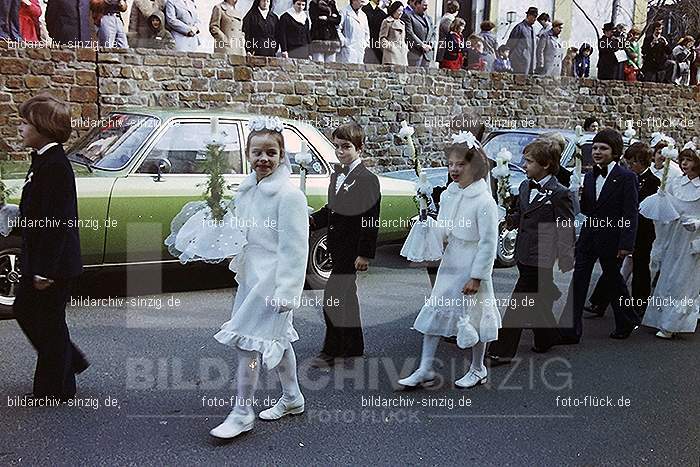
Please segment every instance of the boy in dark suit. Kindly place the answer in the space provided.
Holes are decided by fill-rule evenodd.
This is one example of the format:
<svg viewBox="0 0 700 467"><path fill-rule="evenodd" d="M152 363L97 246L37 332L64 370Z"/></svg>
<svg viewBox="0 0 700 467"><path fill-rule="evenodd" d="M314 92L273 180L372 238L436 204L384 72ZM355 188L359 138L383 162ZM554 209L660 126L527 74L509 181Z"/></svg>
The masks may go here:
<svg viewBox="0 0 700 467"><path fill-rule="evenodd" d="M316 367L334 366L335 359L363 356L364 346L356 284L356 271L368 271L369 260L374 258L378 231L381 195L378 178L363 165L360 155L363 148L364 132L357 123L348 123L337 128L332 135L337 157L341 163L335 167L335 172L331 176L328 192L328 204L311 216L310 225L312 230L328 227L328 246L332 262L332 271L324 292L324 317L326 325L326 334L322 351L311 364Z"/></svg>
<svg viewBox="0 0 700 467"><path fill-rule="evenodd" d="M641 315L645 311L648 298L651 294L650 256L653 243L656 237L653 221L638 213L638 226L634 251L632 256L633 262L632 275L632 295L637 313ZM631 145L625 153L624 158L631 170L637 174L639 185L639 202L656 193L660 186L660 181L650 170L653 153L652 149L645 143L638 142Z"/></svg>
<svg viewBox="0 0 700 467"><path fill-rule="evenodd" d="M75 376L89 366L83 355L71 341L65 318L65 309L73 282L82 271L80 245L77 224L77 200L74 173L62 147L71 134L70 110L69 105L48 94L42 94L28 100L20 106L20 114L23 119L21 130L25 146L33 148L30 168L22 191L19 223L22 228L21 278L13 308L18 323L38 353L33 392L34 397L53 397L64 400L74 397L76 390Z"/></svg>
<svg viewBox="0 0 700 467"><path fill-rule="evenodd" d="M594 137L592 149L592 157L595 164L593 170L585 175L581 203L581 211L587 218L576 244L574 273L565 310L561 319L562 344L577 344L582 336L582 314L595 262L599 262L605 276L609 282L609 295L615 316L615 330L610 334L611 338L626 339L639 324L639 318L630 305L628 292L620 271L622 260L633 252L638 222L638 188L637 175L615 162L623 153L623 142L620 133L612 129L604 129Z"/></svg>
<svg viewBox="0 0 700 467"><path fill-rule="evenodd" d="M498 339L489 349L488 359L492 365L510 362L516 353L523 328L532 328L534 335L534 351L540 353L547 351L560 340L556 320L552 314L552 306L559 292L554 283L553 276L554 263L558 260L560 271L567 272L574 268L573 248L575 237L573 204L569 190L559 183L556 177L559 167L561 148L557 141L544 137L531 143L524 148L525 168L528 178L521 185L514 211L507 219L509 228L518 228L515 252L519 276L512 295L511 305L506 311ZM526 302L528 298L534 299L534 306Z"/></svg>

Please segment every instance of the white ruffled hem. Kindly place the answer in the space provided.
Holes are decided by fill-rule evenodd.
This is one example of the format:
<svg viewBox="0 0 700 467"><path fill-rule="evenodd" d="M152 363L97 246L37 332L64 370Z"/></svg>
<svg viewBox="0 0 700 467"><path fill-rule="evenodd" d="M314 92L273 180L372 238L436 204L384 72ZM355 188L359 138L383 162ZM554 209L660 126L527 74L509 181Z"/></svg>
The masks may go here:
<svg viewBox="0 0 700 467"><path fill-rule="evenodd" d="M221 330L214 335L215 339L222 344L248 351L258 351L262 356L262 362L265 369L269 370L275 368L280 362L284 353L291 345L291 344L299 339L297 332L292 327L284 340L271 340L258 337L246 336L222 328Z"/></svg>
<svg viewBox="0 0 700 467"><path fill-rule="evenodd" d="M437 335L445 337L457 337L459 346L463 348L471 347L479 342L490 342L498 339L498 331L501 326L500 314L496 308L478 311L474 310L464 312L436 307L429 305L424 305L414 323L413 328L419 332L428 335Z"/></svg>
<svg viewBox="0 0 700 467"><path fill-rule="evenodd" d="M412 262L438 261L442 258L444 247L441 233L438 222L429 217L427 221L418 221L412 227L408 235L400 252L400 255L405 257Z"/></svg>

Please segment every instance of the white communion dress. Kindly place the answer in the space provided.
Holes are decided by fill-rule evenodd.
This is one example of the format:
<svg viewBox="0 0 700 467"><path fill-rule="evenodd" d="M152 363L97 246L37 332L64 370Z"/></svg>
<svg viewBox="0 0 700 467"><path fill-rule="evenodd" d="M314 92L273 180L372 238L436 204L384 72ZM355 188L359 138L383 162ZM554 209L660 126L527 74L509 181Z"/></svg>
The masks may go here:
<svg viewBox="0 0 700 467"><path fill-rule="evenodd" d="M437 227L447 244L431 295L414 321L414 329L426 335L457 336L460 347L470 347L479 342L496 341L501 323L501 317L495 301L492 279L493 264L496 257L498 233L498 208L485 181L481 179L462 189L458 183L451 183L441 196ZM470 279L481 279L480 287L476 295L464 295L461 290ZM473 334L475 339L464 338ZM463 346L461 342L470 342Z"/></svg>
<svg viewBox="0 0 700 467"><path fill-rule="evenodd" d="M278 306L298 308L305 280L309 236L307 203L305 195L290 182L290 170L282 164L270 175L257 182L255 173L251 173L240 185L235 201L236 214L246 225L246 243L241 253L231 262L230 269L237 273L236 278L238 286L234 301L231 319L222 325L221 329L214 337L220 343L248 351L256 351L262 354L262 363L266 369L272 369L278 365L284 353L299 336L293 326L292 311L278 313Z"/></svg>
<svg viewBox="0 0 700 467"><path fill-rule="evenodd" d="M673 178L669 183L667 196L681 217L675 221L656 227L661 227L652 248L651 258L653 269L659 269L659 277L643 319L643 325L669 332L695 332L700 311L700 176L690 180L685 176Z"/></svg>

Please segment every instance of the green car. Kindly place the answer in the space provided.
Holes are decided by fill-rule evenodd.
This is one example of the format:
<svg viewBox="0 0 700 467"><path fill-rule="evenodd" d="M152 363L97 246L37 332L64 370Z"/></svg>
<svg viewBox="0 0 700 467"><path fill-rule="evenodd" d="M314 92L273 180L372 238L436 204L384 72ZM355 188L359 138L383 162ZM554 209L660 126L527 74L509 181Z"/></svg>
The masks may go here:
<svg viewBox="0 0 700 467"><path fill-rule="evenodd" d="M225 177L233 192L249 172L244 146L248 134L247 121L254 116L223 111L149 109L129 109L111 114L98 126L91 130L68 151L76 175L82 255L86 272L94 268L179 262L168 253L163 240L169 235L171 220L188 201L204 199L206 145L211 141L211 119L217 116L223 140L223 148L232 169ZM318 129L301 121L283 120L286 152L292 156L300 151L305 141L313 157L306 180L306 189L309 206L316 210L324 205L333 164L338 162L334 147ZM381 243L401 242L406 237L410 228L410 219L418 213L414 200L414 183L380 176L382 199L379 239ZM0 238L0 313L9 315L20 276L18 257L22 248L19 233L15 231L8 238ZM331 263L326 247L326 229L312 232L307 270L307 286L322 289L330 273ZM7 187L16 189L7 202L18 203L27 163L4 175ZM299 180L299 167L293 163L294 179Z"/></svg>

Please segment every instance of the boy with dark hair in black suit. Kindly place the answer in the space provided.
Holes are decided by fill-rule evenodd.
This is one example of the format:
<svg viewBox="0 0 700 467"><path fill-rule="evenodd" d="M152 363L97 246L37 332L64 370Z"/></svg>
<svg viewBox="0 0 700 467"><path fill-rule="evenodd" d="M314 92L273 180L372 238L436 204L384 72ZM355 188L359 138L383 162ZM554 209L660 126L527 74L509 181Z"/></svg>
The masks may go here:
<svg viewBox="0 0 700 467"><path fill-rule="evenodd" d="M639 318L630 305L628 292L620 270L622 260L634 251L638 220L638 182L635 173L617 163L623 152L623 141L620 133L612 129L603 129L593 138L592 157L595 164L593 170L585 175L581 203L581 211L587 218L576 244L574 273L565 310L560 321L563 344L577 344L582 336L582 314L595 262L599 261L608 285L609 296L615 316L615 328L609 337L617 339L626 339L639 324Z"/></svg>
<svg viewBox="0 0 700 467"><path fill-rule="evenodd" d="M69 138L71 131L70 109L68 104L48 94L42 94L29 99L20 106L21 130L25 146L33 148L31 164L21 195L19 224L22 228L21 278L13 308L18 323L38 353L33 392L34 397L53 397L64 400L74 397L76 390L75 375L85 370L89 365L83 355L71 341L65 318L65 309L73 282L82 271L80 244L77 225L77 197L73 170L62 146Z"/></svg>
<svg viewBox="0 0 700 467"><path fill-rule="evenodd" d="M333 133L333 141L336 148L336 154L340 162L331 176L328 192L328 204L310 216L311 230L328 227L328 247L332 262L332 271L324 292L324 317L326 325L326 334L322 351L312 362L313 367L329 367L335 364L336 359L363 356L364 344L357 293L356 278L357 271L367 271L370 259L374 258L378 231L381 195L378 178L363 165L360 155L364 145L364 132L357 123L349 123L340 126Z"/></svg>
<svg viewBox="0 0 700 467"><path fill-rule="evenodd" d="M534 351L540 353L546 352L560 340L556 320L552 314L552 306L559 292L554 283L553 276L554 263L558 261L560 270L564 273L573 269L573 247L575 238L573 205L570 192L557 179L561 149L558 142L549 138L542 138L527 145L524 150L525 168L528 178L521 184L514 212L507 217L508 228L518 228L515 252L519 276L512 295L512 305L506 311L498 340L491 345L487 359L494 365L509 363L516 353L523 328L532 328L534 335ZM534 305L528 304L527 299L534 299Z"/></svg>

